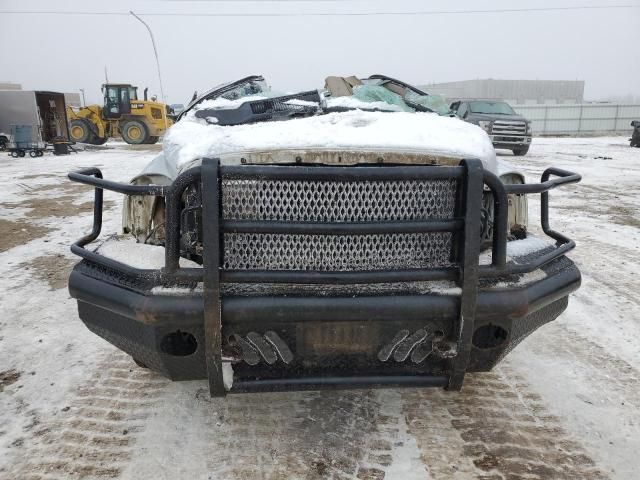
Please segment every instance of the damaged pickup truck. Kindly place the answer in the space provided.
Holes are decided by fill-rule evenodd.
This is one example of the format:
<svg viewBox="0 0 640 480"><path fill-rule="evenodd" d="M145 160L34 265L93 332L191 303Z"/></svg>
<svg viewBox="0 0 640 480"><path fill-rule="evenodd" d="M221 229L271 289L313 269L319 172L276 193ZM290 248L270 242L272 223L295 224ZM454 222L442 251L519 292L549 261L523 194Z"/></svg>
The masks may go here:
<svg viewBox="0 0 640 480"><path fill-rule="evenodd" d="M274 92L260 76L251 76L196 96L164 138L162 153L128 184L103 179L99 169L90 168L68 174L70 179L95 187L94 229L71 247L82 259L69 276L69 290L87 327L149 368L173 380L208 379L211 394L302 389L409 386L434 386L460 390L466 373L488 371L535 329L556 318L566 309L569 295L580 286L580 272L565 255L575 243L549 226L549 189L580 181L580 175L552 167L543 172L540 183L527 184L521 174L497 163L494 148L483 129L450 116L443 101L399 80L377 74L366 79L327 77L324 89L288 94ZM124 193L123 233L100 240L103 190ZM541 193L541 238L531 234L527 224L527 197Z"/></svg>

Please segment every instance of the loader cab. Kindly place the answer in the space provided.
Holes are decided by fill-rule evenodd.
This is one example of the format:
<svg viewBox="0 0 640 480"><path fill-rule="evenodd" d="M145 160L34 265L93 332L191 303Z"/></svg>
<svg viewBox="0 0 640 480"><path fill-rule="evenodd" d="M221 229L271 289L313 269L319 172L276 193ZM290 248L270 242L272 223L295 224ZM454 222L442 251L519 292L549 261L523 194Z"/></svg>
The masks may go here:
<svg viewBox="0 0 640 480"><path fill-rule="evenodd" d="M131 113L131 100L137 100L137 88L127 84L105 84L102 89L104 96L103 116L106 118L116 119L121 117L122 115Z"/></svg>

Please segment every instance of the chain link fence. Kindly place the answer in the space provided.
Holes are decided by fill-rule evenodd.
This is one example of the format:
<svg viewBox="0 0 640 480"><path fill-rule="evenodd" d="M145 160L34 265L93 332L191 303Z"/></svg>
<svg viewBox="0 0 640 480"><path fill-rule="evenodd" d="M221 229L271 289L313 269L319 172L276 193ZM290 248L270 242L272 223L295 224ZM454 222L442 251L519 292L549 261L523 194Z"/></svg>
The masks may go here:
<svg viewBox="0 0 640 480"><path fill-rule="evenodd" d="M630 124L634 120L640 120L640 104L569 104L565 105L513 105L514 109L520 114L531 121L534 135L576 135L621 134L630 133L633 129Z"/></svg>

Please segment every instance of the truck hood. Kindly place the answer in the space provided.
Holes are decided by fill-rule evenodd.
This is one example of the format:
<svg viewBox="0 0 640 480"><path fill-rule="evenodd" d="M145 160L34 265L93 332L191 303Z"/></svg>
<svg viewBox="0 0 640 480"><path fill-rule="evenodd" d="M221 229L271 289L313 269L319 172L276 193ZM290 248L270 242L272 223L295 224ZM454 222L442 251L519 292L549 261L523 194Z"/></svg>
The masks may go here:
<svg viewBox="0 0 640 480"><path fill-rule="evenodd" d="M335 164L373 163L456 164L463 158L479 158L489 171L497 172L495 151L486 133L479 127L452 117L443 117L433 113L377 112L355 110L276 122L268 122L231 126L212 125L189 115L171 127L163 141L163 153L149 164L139 176L163 176L170 180L205 157L219 157L224 164L257 163L289 163L293 162Z"/></svg>
<svg viewBox="0 0 640 480"><path fill-rule="evenodd" d="M488 114L470 113L467 118L467 121L493 121L497 120L514 121L527 121L526 118L521 115L517 114L510 115L496 114Z"/></svg>

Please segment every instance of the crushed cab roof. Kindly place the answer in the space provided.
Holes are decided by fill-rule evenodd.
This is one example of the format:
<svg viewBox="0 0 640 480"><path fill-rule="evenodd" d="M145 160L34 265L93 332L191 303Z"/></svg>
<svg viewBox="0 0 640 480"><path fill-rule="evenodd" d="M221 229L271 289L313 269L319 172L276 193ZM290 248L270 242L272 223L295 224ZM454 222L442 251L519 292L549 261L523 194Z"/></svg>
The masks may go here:
<svg viewBox="0 0 640 480"><path fill-rule="evenodd" d="M489 170L495 170L495 151L485 131L476 126L447 115L441 115L419 106L410 109L397 100L429 94L394 79L391 88L382 89L393 94L388 97L376 89L363 89L361 95L332 95L331 90L318 90L316 97L308 95L313 91L302 92L299 100L295 94L275 94L258 75L222 86L194 99L176 124L169 129L163 141L163 162L174 171L199 158L221 156L235 153L286 150L333 150L379 152L408 152L454 158L480 158ZM252 121L222 126L215 115L221 109L235 112L243 106L245 112L257 111L278 101L293 113L283 121ZM353 83L352 94L360 87L385 85L389 77L375 76L363 81L350 77L345 78ZM316 106L309 98L318 98Z"/></svg>

